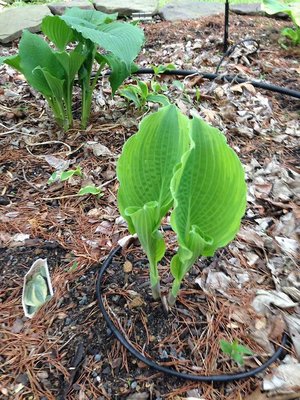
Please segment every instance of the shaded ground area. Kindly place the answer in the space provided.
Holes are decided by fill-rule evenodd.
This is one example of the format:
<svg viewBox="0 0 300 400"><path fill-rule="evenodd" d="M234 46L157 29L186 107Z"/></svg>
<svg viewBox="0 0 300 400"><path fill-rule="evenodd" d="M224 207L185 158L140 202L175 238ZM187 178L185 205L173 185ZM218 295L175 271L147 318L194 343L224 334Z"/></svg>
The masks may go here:
<svg viewBox="0 0 300 400"><path fill-rule="evenodd" d="M43 99L28 86L21 76L8 67L2 66L0 80L1 173L0 212L1 323L0 390L4 399L179 399L189 397L209 399L255 399L256 390L260 391L262 377L228 385L209 385L176 380L157 373L131 357L115 339L107 328L96 304L95 287L98 264L128 231L116 208L117 183L115 173L116 160L126 139L137 130L137 125L148 110L136 110L119 96L111 99L106 77L101 81L95 94L93 115L89 127L83 132L75 122L75 128L64 134L55 126ZM260 314L250 306L258 289L288 294L291 301L299 301L299 271L297 263L299 208L297 204L299 181L299 101L269 92L259 91L249 84L241 85L207 81L195 76L184 80L185 88L180 90L171 77L155 78L167 85L166 94L188 115L199 115L222 130L244 164L249 191L247 212L237 239L211 259L201 261L191 270L176 308L166 316L160 303L150 301L145 258L136 243L124 250L122 256L115 259L105 278L105 301L111 316L135 347L160 363L180 370L204 374L233 372L244 369L220 352L219 339L238 340L252 349L256 356L245 359L246 368L255 367L268 358L280 340L283 330L290 329L288 316L299 320L299 308L295 305L272 307ZM223 17L214 17L196 21L171 24L164 22L144 26L147 39L144 51L138 61L141 66L174 63L178 68L214 71L221 58ZM260 41L260 49L252 55L238 49L222 66L221 71L267 81L292 88L300 88L299 49L283 49L278 45L279 32L288 22L264 18L232 16L230 32L232 43L250 36ZM30 320L24 318L21 303L22 281L31 264L39 257L48 259L55 296ZM48 185L47 180L61 161L68 162L68 170L80 165L85 177ZM102 186L103 196L99 199L92 196L72 197L81 187L89 183ZM163 286L169 287L168 257L174 249L174 237L168 232L169 252L162 262ZM132 272L126 275L123 271L125 260L132 264ZM95 150L98 143L106 146L109 152L100 154ZM0 48L2 55L16 51L16 43L13 49ZM297 348L292 346L290 354L298 359Z"/></svg>

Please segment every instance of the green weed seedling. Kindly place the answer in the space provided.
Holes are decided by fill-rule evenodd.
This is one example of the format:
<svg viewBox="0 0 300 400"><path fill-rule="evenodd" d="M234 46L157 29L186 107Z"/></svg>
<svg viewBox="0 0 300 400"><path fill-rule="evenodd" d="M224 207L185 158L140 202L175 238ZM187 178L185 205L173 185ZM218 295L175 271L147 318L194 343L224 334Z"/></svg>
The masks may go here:
<svg viewBox="0 0 300 400"><path fill-rule="evenodd" d="M237 340L235 339L232 343L222 339L221 341L220 339L220 347L223 353L226 354L239 365L244 365L244 361L243 357L246 355L253 355L253 353L250 349L243 345L239 344Z"/></svg>
<svg viewBox="0 0 300 400"><path fill-rule="evenodd" d="M179 109L173 105L169 105L144 118L137 133L129 138L125 144L117 165L117 176L120 183L118 194L118 206L121 214L126 221L131 234L136 233L149 261L150 271L150 281L153 298L157 300L160 296L160 279L158 269L158 263L165 254L166 247L160 227L164 217L171 211L171 227L177 236L179 248L170 263L170 270L174 278L168 299L169 305L174 305L183 279L199 256L212 256L218 248L225 246L234 238L239 228L241 219L244 214L246 205L246 187L243 168L235 152L229 147L223 134L199 118L190 119L181 113Z"/></svg>
<svg viewBox="0 0 300 400"><path fill-rule="evenodd" d="M176 67L175 65L170 63L171 64L165 65L159 65L157 66L153 65L151 66L154 72L154 75L160 76L162 74L167 71L172 71L176 69Z"/></svg>
<svg viewBox="0 0 300 400"><path fill-rule="evenodd" d="M79 196L83 196L89 194L96 196L98 198L100 198L103 194L101 190L101 188L97 187L94 185L88 185L86 186L81 188L78 193L77 195Z"/></svg>
<svg viewBox="0 0 300 400"><path fill-rule="evenodd" d="M289 39L293 46L300 45L300 1L293 1L285 2L278 0L263 0L262 5L262 10L268 14L273 15L278 13L282 13L286 14L290 17L294 24L296 28L286 28L281 31L281 34ZM281 44L286 47L282 42Z"/></svg>
<svg viewBox="0 0 300 400"><path fill-rule="evenodd" d="M55 117L56 122L65 130L69 129L73 124L72 103L73 88L76 76L81 88L82 114L81 119L82 128L86 128L90 115L93 92L103 69L107 64L112 71L109 78L113 95L127 76L137 69L133 62L140 50L144 40L143 31L133 24L117 21L117 14L107 14L94 10L84 10L77 8L70 8L61 16L47 16L43 19L41 29L47 40L38 35L25 30L19 44L19 54L7 57L0 57L0 63L6 63L22 73L30 85L44 96ZM95 71L94 77L92 74L94 67Z"/></svg>
<svg viewBox="0 0 300 400"><path fill-rule="evenodd" d="M76 169L72 170L62 171L61 172L55 171L50 177L48 181L48 183L49 185L55 182L60 181L65 181L69 179L74 176L78 176L82 178L83 174L81 169L79 165Z"/></svg>
<svg viewBox="0 0 300 400"><path fill-rule="evenodd" d="M83 174L80 166L77 166L76 169L64 171L60 172L56 171L51 175L48 181L49 185L54 183L58 181L66 181L72 177L74 176L78 176L82 178L83 178ZM100 198L103 194L101 188L94 185L86 185L79 190L77 194L71 195L70 194L71 197L76 196L84 196L89 194L92 195L97 196L97 198Z"/></svg>
<svg viewBox="0 0 300 400"><path fill-rule="evenodd" d="M119 94L130 102L131 100L134 104L137 109L143 109L149 101L150 102L157 103L163 106L170 104L168 98L164 95L159 93L163 88L159 83L155 84L151 82L151 91L149 92L148 86L145 82L141 81L137 81L137 84L132 84L124 86L123 88L119 90Z"/></svg>

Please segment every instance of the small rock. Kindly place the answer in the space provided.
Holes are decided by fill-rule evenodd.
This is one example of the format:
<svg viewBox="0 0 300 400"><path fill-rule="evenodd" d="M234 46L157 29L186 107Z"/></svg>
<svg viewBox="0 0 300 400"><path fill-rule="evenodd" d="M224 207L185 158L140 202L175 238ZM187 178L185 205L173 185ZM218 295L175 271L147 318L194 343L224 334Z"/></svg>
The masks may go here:
<svg viewBox="0 0 300 400"><path fill-rule="evenodd" d="M112 332L110 328L107 328L106 333L109 337L110 336L112 335Z"/></svg>
<svg viewBox="0 0 300 400"><path fill-rule="evenodd" d="M97 363L98 362L101 360L101 355L100 354L96 354L94 357L94 359Z"/></svg>
<svg viewBox="0 0 300 400"><path fill-rule="evenodd" d="M24 324L22 320L23 319L17 318L14 322L12 327L11 330L12 333L20 333L23 328Z"/></svg>
<svg viewBox="0 0 300 400"><path fill-rule="evenodd" d="M85 0L72 0L72 1L65 2L67 1L56 3L48 4L49 9L51 10L52 14L57 15L63 15L67 8L77 7L83 9L93 9L93 5L89 1Z"/></svg>
<svg viewBox="0 0 300 400"><path fill-rule="evenodd" d="M9 391L8 393L8 389L5 388L1 388L1 393L6 396L8 396Z"/></svg>
<svg viewBox="0 0 300 400"><path fill-rule="evenodd" d="M160 359L164 360L162 359L168 359L169 356L166 350L161 350L160 348L160 357L159 355Z"/></svg>
<svg viewBox="0 0 300 400"><path fill-rule="evenodd" d="M138 296L134 298L128 305L129 309L137 308L140 307L145 304L143 300L140 296Z"/></svg>
<svg viewBox="0 0 300 400"><path fill-rule="evenodd" d="M128 400L145 400L149 399L149 393L145 392L140 392L142 393L135 393L131 395L130 395L125 399Z"/></svg>
<svg viewBox="0 0 300 400"><path fill-rule="evenodd" d="M4 206L9 204L10 202L10 201L7 197L1 196L0 197L0 205L4 205Z"/></svg>
<svg viewBox="0 0 300 400"><path fill-rule="evenodd" d="M111 370L111 369L109 366L107 367L102 370L102 374L106 374L104 375L110 374Z"/></svg>
<svg viewBox="0 0 300 400"><path fill-rule="evenodd" d="M16 378L16 382L21 384L25 386L27 385L29 381L28 376L26 373L25 373L18 375L18 377Z"/></svg>
<svg viewBox="0 0 300 400"><path fill-rule="evenodd" d="M82 298L79 302L79 304L82 305L86 305L88 302L87 296L85 295L84 294Z"/></svg>
<svg viewBox="0 0 300 400"><path fill-rule="evenodd" d="M132 390L133 389L136 389L137 385L137 382L135 381L133 381L130 386Z"/></svg>
<svg viewBox="0 0 300 400"><path fill-rule="evenodd" d="M39 371L41 372L37 372L37 376L40 380L44 380L48 378L49 376L49 374L45 371Z"/></svg>
<svg viewBox="0 0 300 400"><path fill-rule="evenodd" d="M120 299L120 296L118 295L114 295L113 297L112 295L112 300L114 303L118 303Z"/></svg>
<svg viewBox="0 0 300 400"><path fill-rule="evenodd" d="M126 260L123 266L123 269L124 273L128 273L132 272L133 267L131 262L127 260Z"/></svg>

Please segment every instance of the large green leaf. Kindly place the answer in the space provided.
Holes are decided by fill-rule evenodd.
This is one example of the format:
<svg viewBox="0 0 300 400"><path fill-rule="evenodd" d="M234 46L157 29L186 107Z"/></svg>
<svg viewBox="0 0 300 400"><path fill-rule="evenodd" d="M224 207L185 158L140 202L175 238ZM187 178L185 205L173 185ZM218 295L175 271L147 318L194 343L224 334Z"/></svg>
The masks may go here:
<svg viewBox="0 0 300 400"><path fill-rule="evenodd" d="M116 20L118 16L117 12L113 14L108 14L95 10L87 10L81 9L77 7L73 7L66 10L64 17L66 16L75 19L73 20L74 22L76 17L77 18L76 23L83 23L85 22L98 26L105 23L109 23Z"/></svg>
<svg viewBox="0 0 300 400"><path fill-rule="evenodd" d="M130 65L136 57L140 50L144 40L144 36L142 30L137 27L130 24L118 22L112 22L108 24L105 23L98 25L88 21L66 14L61 17L70 27L81 34L86 39L90 40L104 49L109 52L112 53L121 60Z"/></svg>
<svg viewBox="0 0 300 400"><path fill-rule="evenodd" d="M54 97L57 101L62 102L64 95L64 80L59 79L54 76L48 72L46 68L36 67L32 74L35 76L39 75L43 76L49 86L51 90L51 97Z"/></svg>
<svg viewBox="0 0 300 400"><path fill-rule="evenodd" d="M137 233L150 262L150 275L152 287L154 286L158 276L156 264L162 257L166 248L158 231L162 219L170 208L173 202L170 187L170 183L176 166L179 162L184 151L188 150L189 138L187 133L188 119L174 106L168 106L145 118L142 122L138 133L132 136L125 144L117 166L117 174L120 184L118 195L118 203L121 214L127 220L130 232Z"/></svg>
<svg viewBox="0 0 300 400"><path fill-rule="evenodd" d="M181 114L179 110L174 106L170 105L161 109L157 112L148 116L141 122L139 131L128 140L124 145L122 154L118 162L117 169L117 174L120 184L118 195L119 208L121 213L128 221L130 231L135 232L134 227L126 214L125 210L129 207L143 208L148 202L157 202L158 208L158 214L154 225L159 225L162 217L164 216L171 206L173 201L170 188L170 184L175 167L179 162L183 153L188 149L189 143L189 137L187 133L187 128L189 123L187 117Z"/></svg>
<svg viewBox="0 0 300 400"><path fill-rule="evenodd" d="M191 266L200 255L212 256L215 250L228 244L234 237L239 228L241 219L245 211L246 203L246 187L243 168L235 152L227 145L225 137L217 130L198 118L194 118L190 123L192 145L182 158L182 163L174 175L171 185L175 205L171 217L171 224L173 229L177 234L180 247L178 254L172 259L171 270L178 284Z"/></svg>
<svg viewBox="0 0 300 400"><path fill-rule="evenodd" d="M66 51L60 52L56 52L55 55L58 61L64 69L66 73L66 76L69 82L72 82L74 79L76 74L77 74L85 59L85 55L81 53L80 48L81 50L81 44L79 44L74 50L69 53L65 52Z"/></svg>
<svg viewBox="0 0 300 400"><path fill-rule="evenodd" d="M71 28L58 16L46 16L42 22L42 30L45 35L53 42L60 51L64 51L66 47L73 39L73 32Z"/></svg>
<svg viewBox="0 0 300 400"><path fill-rule="evenodd" d="M27 81L36 89L46 96L51 96L52 93L44 74L34 73L34 70L38 67L45 69L52 75L59 79L63 79L65 74L62 66L58 63L54 52L50 47L40 36L33 34L28 31L24 31L19 46L19 54L20 60L19 65Z"/></svg>
<svg viewBox="0 0 300 400"><path fill-rule="evenodd" d="M105 54L107 55L102 55L98 53L96 58L99 63L105 62L111 67L111 72L109 78L110 83L111 85L113 95L123 82L132 72L133 63L126 63L111 53Z"/></svg>
<svg viewBox="0 0 300 400"><path fill-rule="evenodd" d="M20 65L20 56L18 55L13 55L11 56L7 56L9 57L4 56L0 57L0 65L3 63L7 63L5 64L9 65L17 70L22 73L24 73L23 72Z"/></svg>
<svg viewBox="0 0 300 400"><path fill-rule="evenodd" d="M262 5L262 10L271 15L279 13L284 13L288 15L299 28L300 24L300 2L298 1L287 3L277 0L263 0Z"/></svg>

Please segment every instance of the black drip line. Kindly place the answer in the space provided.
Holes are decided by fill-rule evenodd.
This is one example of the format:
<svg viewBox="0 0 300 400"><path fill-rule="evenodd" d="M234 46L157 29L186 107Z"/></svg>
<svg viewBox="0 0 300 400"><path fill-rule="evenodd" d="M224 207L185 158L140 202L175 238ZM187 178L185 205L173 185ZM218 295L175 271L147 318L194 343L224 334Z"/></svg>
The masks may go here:
<svg viewBox="0 0 300 400"><path fill-rule="evenodd" d="M162 366L147 358L141 353L135 349L116 327L105 308L102 298L102 279L104 274L111 263L115 255L117 255L123 247L118 246L112 250L100 268L96 285L96 295L99 307L109 328L122 345L135 357L151 368L155 370L180 379L202 382L219 383L223 383L246 379L254 376L263 371L271 364L284 355L286 345L288 336L284 332L280 345L273 355L264 363L259 367L242 372L233 374L215 375L199 375L177 372L176 370Z"/></svg>
<svg viewBox="0 0 300 400"><path fill-rule="evenodd" d="M274 85L260 81L247 79L236 76L224 74L211 73L203 72L196 70L187 70L177 69L163 72L161 75L175 75L182 76L186 77L192 75L198 75L206 79L213 80L217 79L229 82L244 83L251 83L254 87L262 89L267 90L299 99L300 99L300 91L279 86ZM134 74L138 75L149 74L154 74L154 70L151 68L139 68ZM249 41L251 39L245 39L245 41Z"/></svg>

